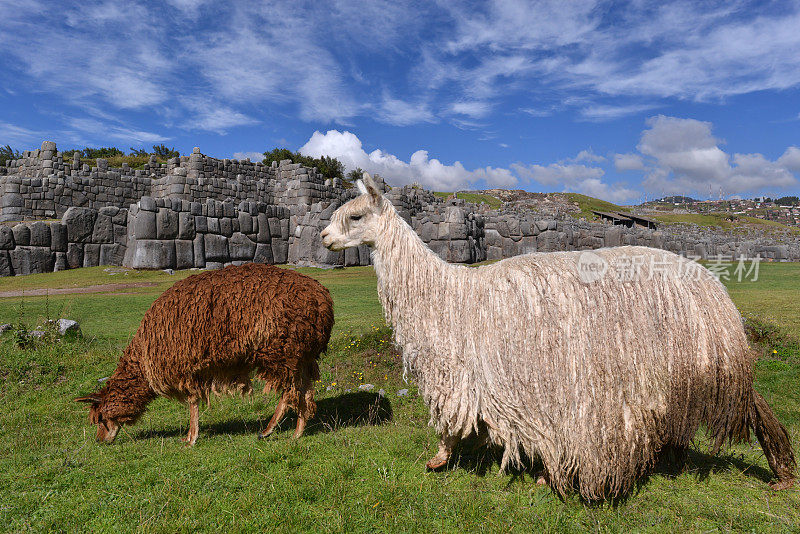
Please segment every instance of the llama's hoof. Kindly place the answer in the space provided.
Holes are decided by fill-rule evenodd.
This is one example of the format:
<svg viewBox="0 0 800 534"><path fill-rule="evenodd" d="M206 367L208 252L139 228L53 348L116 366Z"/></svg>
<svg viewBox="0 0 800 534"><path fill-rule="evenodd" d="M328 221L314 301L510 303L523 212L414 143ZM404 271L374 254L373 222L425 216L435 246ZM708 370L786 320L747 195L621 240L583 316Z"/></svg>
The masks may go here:
<svg viewBox="0 0 800 534"><path fill-rule="evenodd" d="M795 483L795 478L786 478L780 480L774 481L769 484L770 488L775 491L779 491L789 489L793 487Z"/></svg>
<svg viewBox="0 0 800 534"><path fill-rule="evenodd" d="M548 476L546 471L541 471L534 474L535 482L536 480L536 485L543 486L549 486L549 481Z"/></svg>
<svg viewBox="0 0 800 534"><path fill-rule="evenodd" d="M441 458L437 456L429 460L426 464L426 468L431 471L437 471L443 469L447 465L448 459L446 458Z"/></svg>

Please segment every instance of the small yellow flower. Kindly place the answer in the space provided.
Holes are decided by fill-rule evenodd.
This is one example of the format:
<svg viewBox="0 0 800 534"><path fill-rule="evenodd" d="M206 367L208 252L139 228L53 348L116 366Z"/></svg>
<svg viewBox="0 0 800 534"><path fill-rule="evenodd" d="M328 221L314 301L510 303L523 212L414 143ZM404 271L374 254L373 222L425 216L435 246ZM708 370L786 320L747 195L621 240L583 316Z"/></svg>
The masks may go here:
<svg viewBox="0 0 800 534"><path fill-rule="evenodd" d="M777 350L773 350L773 353L776 354L777 354L778 351Z"/></svg>

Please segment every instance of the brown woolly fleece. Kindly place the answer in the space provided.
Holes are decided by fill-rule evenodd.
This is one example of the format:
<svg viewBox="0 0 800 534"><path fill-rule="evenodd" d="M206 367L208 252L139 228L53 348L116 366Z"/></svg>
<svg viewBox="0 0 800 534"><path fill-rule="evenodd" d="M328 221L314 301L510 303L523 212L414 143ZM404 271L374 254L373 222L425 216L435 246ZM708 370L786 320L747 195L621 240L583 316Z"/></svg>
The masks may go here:
<svg viewBox="0 0 800 534"><path fill-rule="evenodd" d="M314 416L313 383L319 376L317 360L327 346L334 321L332 300L327 289L311 278L290 270L259 264L247 264L194 275L176 283L156 300L146 313L137 332L121 357L116 370L104 387L93 395L76 400L92 403L90 418L98 427L98 439L111 442L120 424L134 423L157 395L189 403L191 414L189 435L186 440L191 444L197 438L197 405L199 401L208 401L211 393L250 393L252 373L266 382L265 392L271 390L284 391L275 415L262 436L268 435L289 406L299 413L296 436L301 434L306 421Z"/></svg>

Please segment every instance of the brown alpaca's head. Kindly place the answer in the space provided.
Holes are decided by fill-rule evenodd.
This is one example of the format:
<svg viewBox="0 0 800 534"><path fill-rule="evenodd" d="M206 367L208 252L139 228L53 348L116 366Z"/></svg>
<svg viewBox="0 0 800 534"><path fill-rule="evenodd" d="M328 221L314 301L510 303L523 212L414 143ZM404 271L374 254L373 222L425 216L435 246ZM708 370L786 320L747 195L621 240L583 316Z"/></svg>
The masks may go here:
<svg viewBox="0 0 800 534"><path fill-rule="evenodd" d="M102 442L109 443L113 442L122 424L118 419L111 416L108 404L105 399L104 391L102 390L89 396L76 398L75 401L80 402L90 403L90 407L89 418L91 423L97 425L97 441Z"/></svg>
<svg viewBox="0 0 800 534"><path fill-rule="evenodd" d="M363 180L358 180L357 185L362 194L341 206L333 213L330 224L321 232L322 244L332 250L339 250L364 244L369 245L374 245L384 226L382 223L386 214L386 208L392 204L385 199L369 174L364 173Z"/></svg>

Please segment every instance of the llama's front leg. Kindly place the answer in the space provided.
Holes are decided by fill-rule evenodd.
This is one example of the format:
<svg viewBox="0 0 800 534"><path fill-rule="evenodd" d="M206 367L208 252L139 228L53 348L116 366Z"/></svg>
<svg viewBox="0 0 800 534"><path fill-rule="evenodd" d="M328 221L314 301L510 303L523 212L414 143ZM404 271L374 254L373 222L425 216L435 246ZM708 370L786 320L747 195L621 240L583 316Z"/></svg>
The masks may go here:
<svg viewBox="0 0 800 534"><path fill-rule="evenodd" d="M441 437L437 454L426 463L427 469L436 470L443 468L448 462L453 449L458 440L455 436L451 435L446 432L444 432Z"/></svg>
<svg viewBox="0 0 800 534"><path fill-rule="evenodd" d="M261 439L268 437L274 430L276 426L284 416L288 408L288 401L287 397L288 395L286 391L284 391L281 397L274 413L266 428L257 436Z"/></svg>
<svg viewBox="0 0 800 534"><path fill-rule="evenodd" d="M189 428L188 433L186 437L181 439L186 443L187 446L193 446L198 438L199 430L199 408L198 401L195 399L189 401L189 413L190 411Z"/></svg>
<svg viewBox="0 0 800 534"><path fill-rule="evenodd" d="M308 420L312 419L316 411L316 404L313 399L314 397L314 390L307 390L301 398L300 405L298 411L298 418L295 432L294 433L294 438L299 438L303 433Z"/></svg>

